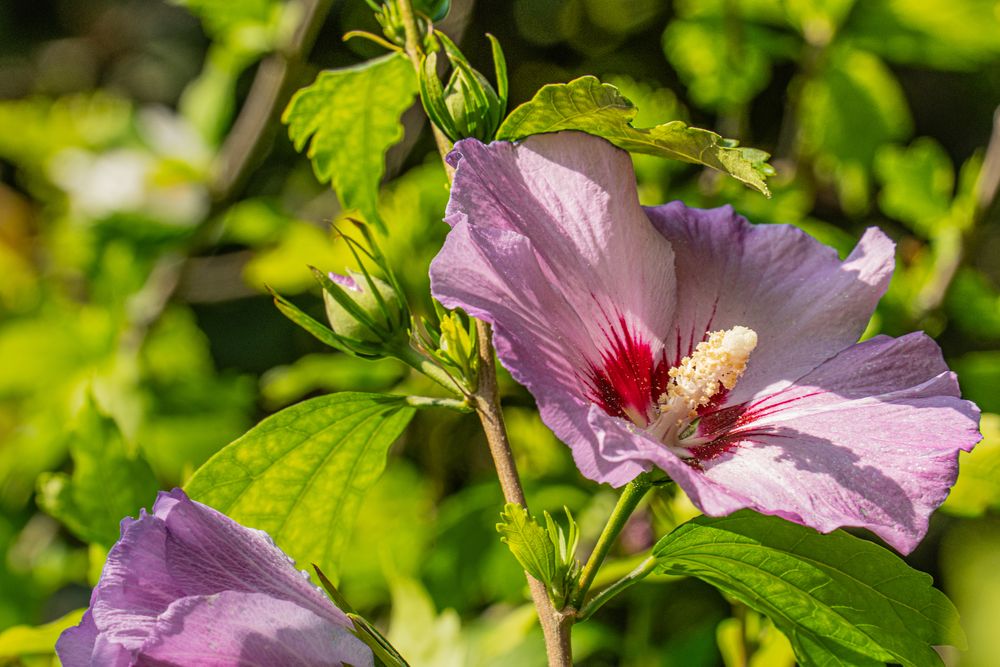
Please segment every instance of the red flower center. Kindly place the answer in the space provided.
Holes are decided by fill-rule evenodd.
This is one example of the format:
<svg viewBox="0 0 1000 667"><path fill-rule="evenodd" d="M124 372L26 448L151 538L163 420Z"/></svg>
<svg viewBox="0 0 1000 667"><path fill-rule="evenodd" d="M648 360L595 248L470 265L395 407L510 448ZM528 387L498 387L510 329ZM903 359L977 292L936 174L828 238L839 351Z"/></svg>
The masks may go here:
<svg viewBox="0 0 1000 667"><path fill-rule="evenodd" d="M585 381L590 399L610 415L628 419L643 427L655 418L657 398L665 391L670 380L669 374L670 366L663 353L655 360L649 343L629 331L624 318L620 318L618 328L611 331L608 337L609 347L601 353L601 364L590 363Z"/></svg>

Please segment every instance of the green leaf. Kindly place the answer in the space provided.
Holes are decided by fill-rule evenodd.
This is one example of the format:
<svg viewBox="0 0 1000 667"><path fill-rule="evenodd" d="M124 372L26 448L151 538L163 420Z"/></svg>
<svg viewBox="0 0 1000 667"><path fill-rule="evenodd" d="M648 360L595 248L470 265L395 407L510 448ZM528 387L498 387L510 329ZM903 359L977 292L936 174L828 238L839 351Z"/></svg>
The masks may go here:
<svg viewBox="0 0 1000 667"><path fill-rule="evenodd" d="M733 43L726 31L724 21L676 20L670 23L663 35L663 48L665 54L688 88L691 100L701 107L726 111L747 103L766 87L770 78L771 60L757 40L742 39L738 45ZM741 26L743 38L748 26Z"/></svg>
<svg viewBox="0 0 1000 667"><path fill-rule="evenodd" d="M932 585L931 576L912 569L896 555L876 545L840 531L826 535L776 517L764 516L745 510L723 518L699 517L681 526L659 541L653 551L662 573L696 576L769 618L788 636L802 665L874 665L892 661L907 666L942 665L931 645L950 644L963 648L965 641L954 605Z"/></svg>
<svg viewBox="0 0 1000 667"><path fill-rule="evenodd" d="M954 168L946 152L933 138L924 137L916 140L907 148L891 145L884 146L876 153L875 172L884 185L879 197L880 207L884 213L907 224L915 231L927 238L933 236L935 227L946 222L951 206L955 182Z"/></svg>
<svg viewBox="0 0 1000 667"><path fill-rule="evenodd" d="M984 438L972 452L960 454L960 471L958 479L941 509L952 514L969 517L981 516L989 509L1000 509L1000 415L986 413L981 416L980 429Z"/></svg>
<svg viewBox="0 0 1000 667"><path fill-rule="evenodd" d="M281 120L289 125L289 135L299 152L309 143L308 154L317 178L323 183L331 181L344 208L358 210L365 219L384 228L376 208L379 184L384 173L384 156L387 149L402 138L404 130L398 118L412 104L417 91L417 81L411 64L403 54L394 53L350 68L322 71L313 84L298 91L293 97Z"/></svg>
<svg viewBox="0 0 1000 667"><path fill-rule="evenodd" d="M307 400L271 416L216 454L198 470L185 487L190 496L213 507L244 524L266 531L298 563L315 563L332 575L336 570L336 562L349 536L365 493L384 471L387 451L413 416L414 409L406 405L405 397L357 393L340 393Z"/></svg>
<svg viewBox="0 0 1000 667"><path fill-rule="evenodd" d="M467 652L466 641L462 636L461 619L455 610L447 609L439 613L435 607L434 601L419 581L397 575L390 577L392 604L388 640L413 665L433 665L443 667L461 667L467 664Z"/></svg>
<svg viewBox="0 0 1000 667"><path fill-rule="evenodd" d="M993 0L864 0L856 3L849 20L851 39L861 46L896 62L942 69L970 70L990 64L1000 53L1000 15Z"/></svg>
<svg viewBox="0 0 1000 667"><path fill-rule="evenodd" d="M264 25L272 21L276 9L281 4L273 0L174 0L175 3L183 6L198 17L203 22L206 32L216 38L223 37L238 29L243 29Z"/></svg>
<svg viewBox="0 0 1000 667"><path fill-rule="evenodd" d="M71 436L70 449L74 465L73 473L44 473L38 477L38 503L44 510L64 523L71 532L84 541L110 546L119 539L119 523L126 516L136 516L141 508L150 505L159 486L148 464L137 453L126 446L122 434L114 420L102 413L89 398L78 415L77 425Z"/></svg>
<svg viewBox="0 0 1000 667"><path fill-rule="evenodd" d="M556 576L556 553L547 531L534 520L523 507L515 503L507 503L501 515L501 521L496 527L501 536L501 541L506 543L512 553L525 570L532 576L548 585L552 583Z"/></svg>
<svg viewBox="0 0 1000 667"><path fill-rule="evenodd" d="M876 152L883 144L904 138L911 132L912 122L904 93L898 81L883 61L871 53L846 46L831 48L825 67L803 86L798 113L801 152L812 158L821 177L836 186L843 206L848 213L857 214L866 210L870 199L870 173Z"/></svg>
<svg viewBox="0 0 1000 667"><path fill-rule="evenodd" d="M70 612L60 618L41 626L26 626L22 625L10 627L0 633L0 661L27 656L54 655L54 646L59 636L65 629L77 625L81 620L84 610L79 609ZM15 660L14 664L21 664Z"/></svg>
<svg viewBox="0 0 1000 667"><path fill-rule="evenodd" d="M647 128L635 128L631 124L637 113L636 106L612 85L602 83L594 76L584 76L565 84L550 84L542 87L533 99L516 108L503 123L497 133L497 140L515 141L533 134L571 130L576 130L602 137L619 147L634 153L649 154L707 166L724 172L769 196L765 178L774 173L767 161L770 155L757 149L740 147L736 141L724 138L713 132L691 127L677 120Z"/></svg>

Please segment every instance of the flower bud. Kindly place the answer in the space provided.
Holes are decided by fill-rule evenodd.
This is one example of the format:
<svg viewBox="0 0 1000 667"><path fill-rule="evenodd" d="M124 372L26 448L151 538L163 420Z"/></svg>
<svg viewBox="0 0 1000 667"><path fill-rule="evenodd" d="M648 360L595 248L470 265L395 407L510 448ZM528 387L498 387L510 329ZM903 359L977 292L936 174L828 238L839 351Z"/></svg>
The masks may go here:
<svg viewBox="0 0 1000 667"><path fill-rule="evenodd" d="M452 66L452 71L446 86L442 88L436 69L438 55L432 51L425 58L419 76L421 99L430 119L453 141L473 137L485 142L492 140L506 112L507 94L506 65L502 51L496 39L488 35L492 45L497 82L496 90L483 75L473 68L455 44L442 33L435 34Z"/></svg>
<svg viewBox="0 0 1000 667"><path fill-rule="evenodd" d="M334 333L342 337L370 343L384 342L395 337L400 322L406 324L405 305L392 285L377 277L349 271L347 276L329 272L328 277L333 284L341 288L339 297L325 284L323 294L327 318ZM361 320L354 309L344 305L344 298L349 299L367 318Z"/></svg>

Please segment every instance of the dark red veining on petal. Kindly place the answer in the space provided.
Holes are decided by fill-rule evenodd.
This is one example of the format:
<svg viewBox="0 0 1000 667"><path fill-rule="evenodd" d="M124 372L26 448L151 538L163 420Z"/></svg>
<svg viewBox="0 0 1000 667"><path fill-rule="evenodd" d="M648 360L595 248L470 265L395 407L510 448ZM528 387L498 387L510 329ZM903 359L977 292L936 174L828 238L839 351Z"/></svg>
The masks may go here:
<svg viewBox="0 0 1000 667"><path fill-rule="evenodd" d="M645 416L655 404L659 396L665 391L670 378L668 374L670 367L662 353L659 360L654 361L650 344L632 333L623 317L619 317L618 325L608 332L608 348L601 353L601 365L589 363L586 381L591 399L611 416L629 418L628 413Z"/></svg>
<svg viewBox="0 0 1000 667"><path fill-rule="evenodd" d="M713 438L710 442L690 448L691 459L685 460L694 467L701 470L700 463L717 458L741 442L754 441L752 436L765 434L771 437L780 437L764 429L755 429L749 427L763 418L785 410L793 403L823 393L822 391L813 391L773 403L768 402L791 388L766 397L751 404L743 404L726 408L711 410L724 400L724 394L718 395L712 403L699 411L700 420L697 431L698 436L704 438Z"/></svg>

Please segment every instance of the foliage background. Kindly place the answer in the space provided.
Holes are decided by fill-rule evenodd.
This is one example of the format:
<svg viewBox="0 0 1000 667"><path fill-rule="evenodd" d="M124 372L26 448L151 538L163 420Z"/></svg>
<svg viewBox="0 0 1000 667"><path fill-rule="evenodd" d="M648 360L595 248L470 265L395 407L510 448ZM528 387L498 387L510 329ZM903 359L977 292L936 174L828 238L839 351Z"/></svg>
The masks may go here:
<svg viewBox="0 0 1000 667"><path fill-rule="evenodd" d="M287 47L307 1L5 0L0 6L0 652L0 664L49 664L57 626L29 630L84 606L121 517L151 504L156 489L177 486L205 459L266 415L305 397L342 389L429 393L432 389L396 361L365 362L328 350L281 316L263 287L268 284L317 316L323 306L306 265L341 271L351 259L330 228L340 214L337 198L294 150L277 118L290 92L312 81L319 69L352 64L381 52L365 40L341 41L348 29L379 30L361 0L335 0L307 56ZM509 62L512 107L546 84L590 73L617 85L640 109L637 126L681 118L774 153L771 200L714 173L645 156L635 157L643 204L679 198L699 207L730 203L757 223L793 223L845 253L866 226L879 225L898 242L897 274L866 335L923 329L938 339L967 396L989 413L1000 413L1000 212L994 198L1000 174L1000 138L990 139L1000 94L1000 3L988 0L676 0L518 0L508 2L456 2L445 27L482 71L490 71L487 30L500 38ZM393 641L416 664L544 664L517 566L492 529L502 500L475 417L422 411L392 450L388 469L364 504L341 561L331 565L353 605L392 627ZM731 617L742 620L762 646L756 664L790 664L787 648L768 625L695 580L661 578L616 601L576 631L577 654L585 665L736 665L740 648ZM972 650L944 656L949 664L992 666L1000 657L1000 639L993 630L1000 602L1000 417L984 417L985 442L963 464L961 482L909 563L931 574L961 609ZM390 232L384 247L418 313L430 310L426 270L445 233L446 180L420 112L404 115L405 138L390 152L378 209ZM533 510L569 507L579 519L586 551L614 503L614 492L581 479L563 446L540 424L529 395L506 379L504 405ZM617 556L617 572L628 571L638 553L694 511L683 499L660 493L631 522ZM278 103L256 115L254 90L270 81Z"/></svg>

